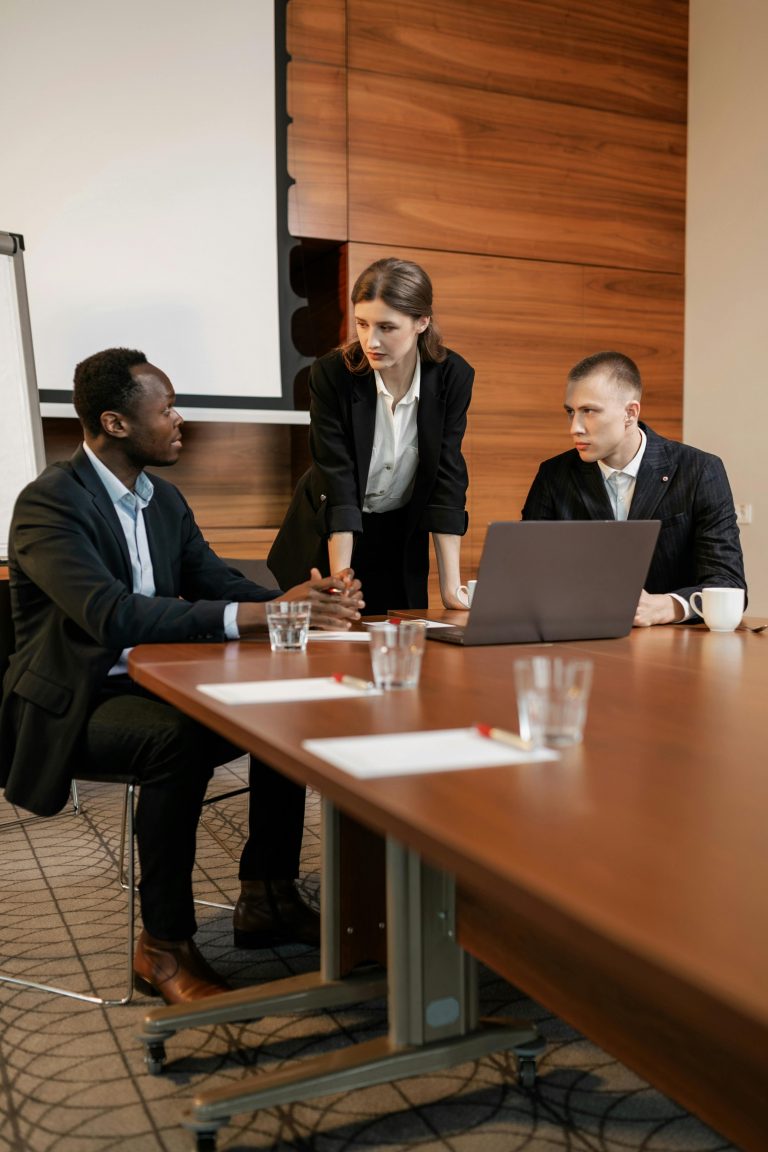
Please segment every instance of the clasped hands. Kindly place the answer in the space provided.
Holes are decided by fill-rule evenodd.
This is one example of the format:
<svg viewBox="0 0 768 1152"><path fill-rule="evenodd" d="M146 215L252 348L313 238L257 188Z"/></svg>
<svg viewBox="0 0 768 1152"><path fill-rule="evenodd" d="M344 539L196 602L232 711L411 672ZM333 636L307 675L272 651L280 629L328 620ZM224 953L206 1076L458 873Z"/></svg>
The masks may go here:
<svg viewBox="0 0 768 1152"><path fill-rule="evenodd" d="M328 577L323 577L318 569L313 568L309 580L281 594L276 600L294 601L305 600L312 604L311 626L326 630L348 630L360 617L365 604L360 581L355 578L353 569L346 568ZM264 631L266 627L266 615L264 602L240 602L238 606L237 624L242 636Z"/></svg>
<svg viewBox="0 0 768 1152"><path fill-rule="evenodd" d="M291 589L278 599L289 600L308 600L312 603L311 626L326 630L349 629L352 623L360 619L365 604L362 593L361 582L355 578L353 569L348 567L329 577L323 577L317 568L312 568L310 580Z"/></svg>

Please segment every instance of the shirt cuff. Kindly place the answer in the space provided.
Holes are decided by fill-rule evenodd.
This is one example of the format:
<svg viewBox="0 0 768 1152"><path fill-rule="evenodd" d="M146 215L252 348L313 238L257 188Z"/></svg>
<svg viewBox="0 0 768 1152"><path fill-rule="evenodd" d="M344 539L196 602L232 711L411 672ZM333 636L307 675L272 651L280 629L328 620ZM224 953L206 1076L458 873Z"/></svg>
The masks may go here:
<svg viewBox="0 0 768 1152"><path fill-rule="evenodd" d="M238 640L240 637L239 629L237 623L237 616L238 602L232 602L225 606L223 623L225 635L228 640Z"/></svg>
<svg viewBox="0 0 768 1152"><path fill-rule="evenodd" d="M681 620L676 622L683 622L692 618L696 615L690 607L689 602L683 597L674 593L670 593L671 596L683 606L684 611L684 615Z"/></svg>

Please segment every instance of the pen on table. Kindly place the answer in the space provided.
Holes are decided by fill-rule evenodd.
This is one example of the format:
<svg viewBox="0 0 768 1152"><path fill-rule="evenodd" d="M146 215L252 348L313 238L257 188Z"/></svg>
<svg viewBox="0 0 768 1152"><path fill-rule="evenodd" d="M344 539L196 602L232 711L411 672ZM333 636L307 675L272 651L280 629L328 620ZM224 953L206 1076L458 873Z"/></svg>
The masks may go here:
<svg viewBox="0 0 768 1152"><path fill-rule="evenodd" d="M517 734L504 729L483 724L477 723L475 728L479 734L485 737L511 746L526 751L532 750L534 746L532 742L523 738Z"/></svg>
<svg viewBox="0 0 768 1152"><path fill-rule="evenodd" d="M364 690L371 690L374 686L371 682L354 676L335 673L332 677L333 680L348 687Z"/></svg>

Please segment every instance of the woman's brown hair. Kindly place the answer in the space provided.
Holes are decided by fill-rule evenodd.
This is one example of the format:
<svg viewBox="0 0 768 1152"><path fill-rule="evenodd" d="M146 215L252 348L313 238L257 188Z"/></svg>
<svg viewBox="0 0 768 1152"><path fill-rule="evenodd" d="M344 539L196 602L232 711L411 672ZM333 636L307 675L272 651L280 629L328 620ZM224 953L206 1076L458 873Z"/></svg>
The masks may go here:
<svg viewBox="0 0 768 1152"><path fill-rule="evenodd" d="M422 360L440 363L446 359L447 351L442 342L442 336L432 316L432 305L433 293L431 280L427 274L418 264L390 256L374 262L359 275L352 289L351 300L353 304L380 299L391 308L415 319L428 316L430 321L425 331L418 334L418 350ZM342 346L342 355L347 368L354 373L362 373L370 370L370 365L357 338Z"/></svg>

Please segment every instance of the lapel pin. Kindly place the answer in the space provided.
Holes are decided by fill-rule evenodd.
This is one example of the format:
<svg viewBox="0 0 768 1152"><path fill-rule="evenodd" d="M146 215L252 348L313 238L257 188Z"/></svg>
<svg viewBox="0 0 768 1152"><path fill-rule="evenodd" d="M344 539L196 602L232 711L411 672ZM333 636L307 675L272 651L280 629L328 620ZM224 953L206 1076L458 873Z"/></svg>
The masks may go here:
<svg viewBox="0 0 768 1152"><path fill-rule="evenodd" d="M662 482L667 482L669 478L667 475L663 475L665 476L662 476Z"/></svg>

